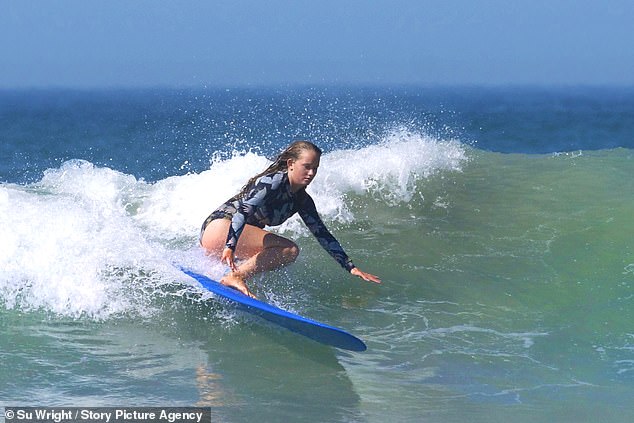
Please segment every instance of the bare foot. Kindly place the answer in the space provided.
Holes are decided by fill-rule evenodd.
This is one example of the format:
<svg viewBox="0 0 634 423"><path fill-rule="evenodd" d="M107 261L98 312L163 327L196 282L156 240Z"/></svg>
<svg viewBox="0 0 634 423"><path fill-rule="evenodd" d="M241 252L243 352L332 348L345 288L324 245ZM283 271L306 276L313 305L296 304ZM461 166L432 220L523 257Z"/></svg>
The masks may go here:
<svg viewBox="0 0 634 423"><path fill-rule="evenodd" d="M256 297L251 293L243 279L238 276L233 272L230 272L221 279L220 283L226 286L233 288L246 295L250 297L255 299Z"/></svg>

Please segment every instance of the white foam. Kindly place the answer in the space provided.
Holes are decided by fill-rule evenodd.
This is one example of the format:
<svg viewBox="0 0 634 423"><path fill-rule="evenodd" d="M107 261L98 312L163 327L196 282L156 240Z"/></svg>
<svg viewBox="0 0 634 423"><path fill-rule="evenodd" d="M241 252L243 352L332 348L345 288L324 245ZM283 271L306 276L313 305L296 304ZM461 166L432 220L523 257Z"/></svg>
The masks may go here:
<svg viewBox="0 0 634 423"><path fill-rule="evenodd" d="M143 199L135 217L137 223L160 233L162 237L171 238L180 237L186 235L195 236L203 221L211 212L236 193L246 182L253 175L266 167L269 163L265 157L250 152L224 161L218 159L213 161L209 170L198 174L192 174L167 178L154 184Z"/></svg>
<svg viewBox="0 0 634 423"><path fill-rule="evenodd" d="M86 314L99 318L137 308L134 296L130 296L124 284L131 282L130 274L136 274L150 262L162 259L160 247L147 240L144 233L134 225L125 210L124 196L138 183L132 177L107 169L98 169L86 162L68 162L59 169L48 171L40 183L28 187L2 186L2 209L4 220L0 236L9 242L3 242L0 253L0 267L5 269L0 276L1 300L10 308L40 309L75 317Z"/></svg>

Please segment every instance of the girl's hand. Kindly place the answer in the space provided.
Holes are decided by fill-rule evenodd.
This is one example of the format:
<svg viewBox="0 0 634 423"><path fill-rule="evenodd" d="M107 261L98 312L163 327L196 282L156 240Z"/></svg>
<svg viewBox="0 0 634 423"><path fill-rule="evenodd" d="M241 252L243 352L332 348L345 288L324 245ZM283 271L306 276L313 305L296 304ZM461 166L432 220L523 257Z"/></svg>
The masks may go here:
<svg viewBox="0 0 634 423"><path fill-rule="evenodd" d="M381 283L381 282L380 278L372 274L366 273L360 270L359 268L355 267L349 272L353 275L360 277L366 281L377 283Z"/></svg>
<svg viewBox="0 0 634 423"><path fill-rule="evenodd" d="M223 251L221 257L221 263L223 263L227 264L232 272L237 272L237 267L234 260L235 254L234 256L234 251L230 248L226 247Z"/></svg>

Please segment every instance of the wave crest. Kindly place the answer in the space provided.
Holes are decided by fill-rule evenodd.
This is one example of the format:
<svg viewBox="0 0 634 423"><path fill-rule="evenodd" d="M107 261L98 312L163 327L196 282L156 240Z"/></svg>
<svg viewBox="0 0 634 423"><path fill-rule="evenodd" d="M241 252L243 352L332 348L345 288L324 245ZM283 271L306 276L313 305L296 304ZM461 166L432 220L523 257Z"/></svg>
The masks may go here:
<svg viewBox="0 0 634 423"><path fill-rule="evenodd" d="M190 260L190 267L210 267L208 258L195 254L199 227L209 213L237 192L252 175L267 166L269 161L259 153L243 152L226 159L214 156L207 171L167 178L151 184L129 175L80 160L66 162L60 168L47 170L41 181L30 185L0 185L0 210L6 218L0 232L0 267L5 269L0 277L0 303L9 308L38 309L73 317L88 315L99 319L127 313L146 314L149 297L163 284L173 283L180 274L172 268L172 263ZM356 149L335 151L324 154L318 176L309 189L325 222L353 222L356 218L348 207L349 195L371 196L378 207L411 201L421 180L444 171L460 171L462 163L467 159L464 146L455 140L438 140L424 134L397 128L384 136L380 143ZM292 219L277 230L305 234L305 228L298 219Z"/></svg>

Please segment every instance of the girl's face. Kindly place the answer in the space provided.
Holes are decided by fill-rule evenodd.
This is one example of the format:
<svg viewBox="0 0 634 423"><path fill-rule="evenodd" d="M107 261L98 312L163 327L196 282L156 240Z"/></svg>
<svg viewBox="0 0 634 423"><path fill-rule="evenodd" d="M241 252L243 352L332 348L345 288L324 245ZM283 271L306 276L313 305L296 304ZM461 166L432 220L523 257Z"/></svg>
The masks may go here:
<svg viewBox="0 0 634 423"><path fill-rule="evenodd" d="M320 155L311 150L303 150L298 159L297 160L289 159L287 163L289 180L291 184L291 191L296 192L303 188L307 187L312 182L318 170L320 159Z"/></svg>

